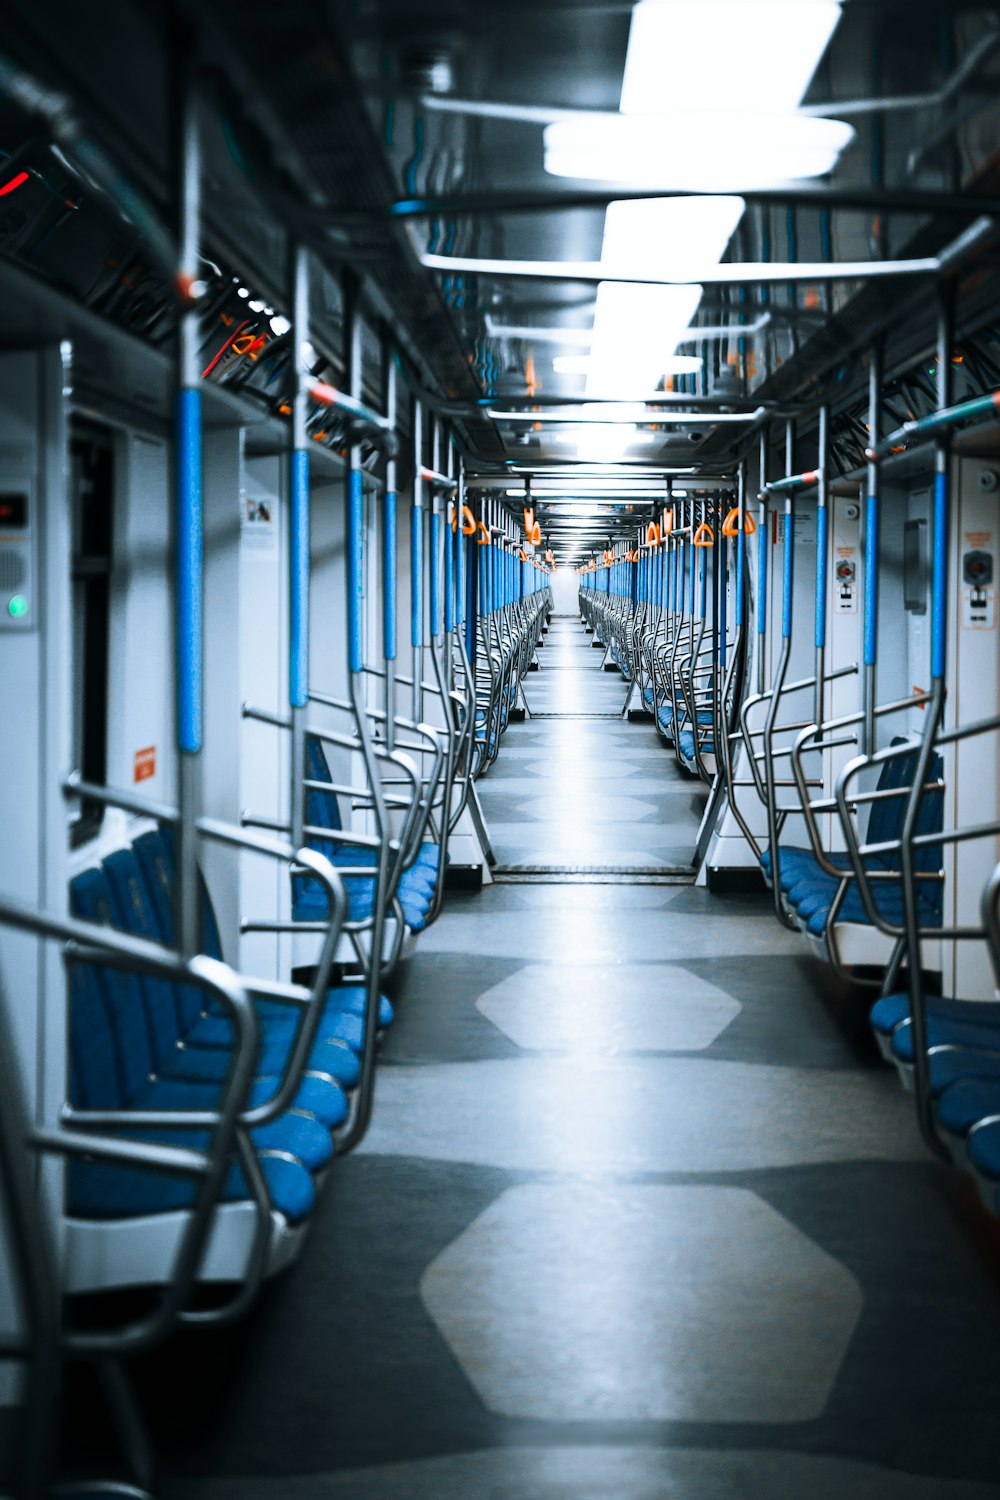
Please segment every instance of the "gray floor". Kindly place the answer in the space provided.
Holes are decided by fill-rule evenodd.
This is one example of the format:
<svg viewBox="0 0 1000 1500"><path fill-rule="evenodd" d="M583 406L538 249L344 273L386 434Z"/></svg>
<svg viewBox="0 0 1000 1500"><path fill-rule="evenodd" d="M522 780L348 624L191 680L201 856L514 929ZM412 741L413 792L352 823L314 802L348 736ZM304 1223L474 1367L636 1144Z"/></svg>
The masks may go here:
<svg viewBox="0 0 1000 1500"><path fill-rule="evenodd" d="M513 869L689 869L705 798L705 787L684 775L664 775L665 757L661 741L652 725L623 723L621 716L627 690L620 675L601 671L602 653L594 650L578 622L555 620L539 657L541 670L526 679L525 696L532 718L508 733L499 759L478 787L498 862Z"/></svg>
<svg viewBox="0 0 1000 1500"><path fill-rule="evenodd" d="M994 1237L963 1180L926 1157L907 1100L867 1043L862 1012L753 896L719 899L692 887L567 882L499 885L452 901L400 974L397 1023L386 1040L372 1131L362 1151L338 1167L298 1267L275 1287L244 1332L224 1401L207 1410L200 1439L173 1457L163 1500L321 1500L612 1500L981 1500L1000 1494L1000 1295ZM500 861L510 865L682 866L690 861L703 797L644 724L573 716L513 724L480 792ZM624 694L575 620L555 619L528 688L531 709L577 715L620 710Z"/></svg>

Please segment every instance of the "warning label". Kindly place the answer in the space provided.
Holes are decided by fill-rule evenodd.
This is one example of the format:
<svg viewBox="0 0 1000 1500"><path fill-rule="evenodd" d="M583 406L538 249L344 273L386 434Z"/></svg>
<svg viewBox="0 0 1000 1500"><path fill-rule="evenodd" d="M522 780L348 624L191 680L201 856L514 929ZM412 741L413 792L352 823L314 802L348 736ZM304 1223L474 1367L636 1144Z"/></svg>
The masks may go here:
<svg viewBox="0 0 1000 1500"><path fill-rule="evenodd" d="M152 778L156 772L156 749L154 745L136 751L134 755L134 774L133 778L136 783Z"/></svg>

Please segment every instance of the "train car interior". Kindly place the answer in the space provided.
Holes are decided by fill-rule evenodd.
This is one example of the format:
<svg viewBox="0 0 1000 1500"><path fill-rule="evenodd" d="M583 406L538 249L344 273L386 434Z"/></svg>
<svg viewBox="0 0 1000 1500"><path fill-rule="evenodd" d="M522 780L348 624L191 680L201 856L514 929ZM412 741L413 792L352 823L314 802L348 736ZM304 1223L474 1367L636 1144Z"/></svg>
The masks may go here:
<svg viewBox="0 0 1000 1500"><path fill-rule="evenodd" d="M992 1500L1000 1486L1000 9L988 0L114 0L9 0L0 32L0 697L8 729L0 789L0 1500L844 1500Z"/></svg>

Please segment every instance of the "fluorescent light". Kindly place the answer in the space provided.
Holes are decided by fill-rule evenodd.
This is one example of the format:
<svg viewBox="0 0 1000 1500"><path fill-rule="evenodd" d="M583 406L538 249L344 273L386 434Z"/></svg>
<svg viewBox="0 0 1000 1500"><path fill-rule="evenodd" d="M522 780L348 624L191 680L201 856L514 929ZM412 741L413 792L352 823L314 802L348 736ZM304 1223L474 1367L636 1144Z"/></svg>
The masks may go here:
<svg viewBox="0 0 1000 1500"><path fill-rule="evenodd" d="M662 117L619 114L557 121L543 131L545 170L552 175L639 188L710 191L724 193L764 189L829 173L856 133L847 122L795 114L762 114L715 111L685 117L671 130Z"/></svg>
<svg viewBox="0 0 1000 1500"><path fill-rule="evenodd" d="M552 362L555 373L574 375L586 375L590 369L591 361L589 355L565 355L554 357Z"/></svg>
<svg viewBox="0 0 1000 1500"><path fill-rule="evenodd" d="M603 424L591 425L579 437L576 450L577 458L583 461L613 461L623 458L633 447L646 445L652 435L639 433L635 426L624 424Z"/></svg>
<svg viewBox="0 0 1000 1500"><path fill-rule="evenodd" d="M508 423L571 425L584 424L596 427L611 426L633 426L638 423L646 427L682 426L709 427L721 424L755 423L766 415L765 406L742 412L718 411L686 411L651 408L627 402L606 402L602 403L587 403L567 409L530 409L506 410L490 407L485 414L491 420Z"/></svg>
<svg viewBox="0 0 1000 1500"><path fill-rule="evenodd" d="M588 395L638 396L655 389L664 375L700 369L688 362L691 357L673 355L701 300L701 287L669 288L615 284L608 281L598 287L590 359L586 369ZM606 212L601 262L610 275L669 275L683 281L696 273L695 266L718 263L744 210L743 199L731 196L714 198L656 199L645 202L612 202Z"/></svg>
<svg viewBox="0 0 1000 1500"><path fill-rule="evenodd" d="M602 282L598 287L590 368L587 375L586 392L588 396L627 396L645 394L655 389L663 372L663 366L688 326L699 304L702 293L700 286L657 286Z"/></svg>
<svg viewBox="0 0 1000 1500"><path fill-rule="evenodd" d="M642 0L633 7L620 103L622 113L649 115L672 111L701 113L707 89L717 101L744 97L750 92L778 114L797 108L841 18L838 0L688 0ZM684 121L682 133L685 148L697 146L697 130Z"/></svg>
<svg viewBox="0 0 1000 1500"><path fill-rule="evenodd" d="M621 275L696 282L699 268L719 262L745 209L745 203L738 195L700 198L659 198L642 201L619 201L610 203L606 211L601 259L611 279Z"/></svg>
<svg viewBox="0 0 1000 1500"><path fill-rule="evenodd" d="M660 375L696 373L701 371L704 362L700 356L674 354L660 360ZM590 356L576 356L557 356L553 361L553 367L556 373L572 375L588 375L594 365Z"/></svg>
<svg viewBox="0 0 1000 1500"><path fill-rule="evenodd" d="M553 175L642 187L728 191L764 187L828 174L855 134L846 122L795 114L842 13L836 0L683 0L639 0L632 13L619 115L582 113L554 120L543 129L545 169ZM761 111L705 109L705 58L710 59L712 94L719 100L744 98L749 90L764 103Z"/></svg>

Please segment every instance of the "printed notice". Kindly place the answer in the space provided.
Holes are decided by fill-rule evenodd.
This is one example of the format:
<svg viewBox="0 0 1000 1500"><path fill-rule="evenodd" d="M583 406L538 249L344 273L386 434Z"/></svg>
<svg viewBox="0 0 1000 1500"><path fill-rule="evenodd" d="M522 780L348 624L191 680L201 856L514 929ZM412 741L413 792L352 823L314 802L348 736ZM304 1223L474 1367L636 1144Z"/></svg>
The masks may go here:
<svg viewBox="0 0 1000 1500"><path fill-rule="evenodd" d="M247 549L262 551L272 551L276 548L275 504L271 497L246 495L243 500L241 519L241 542Z"/></svg>

